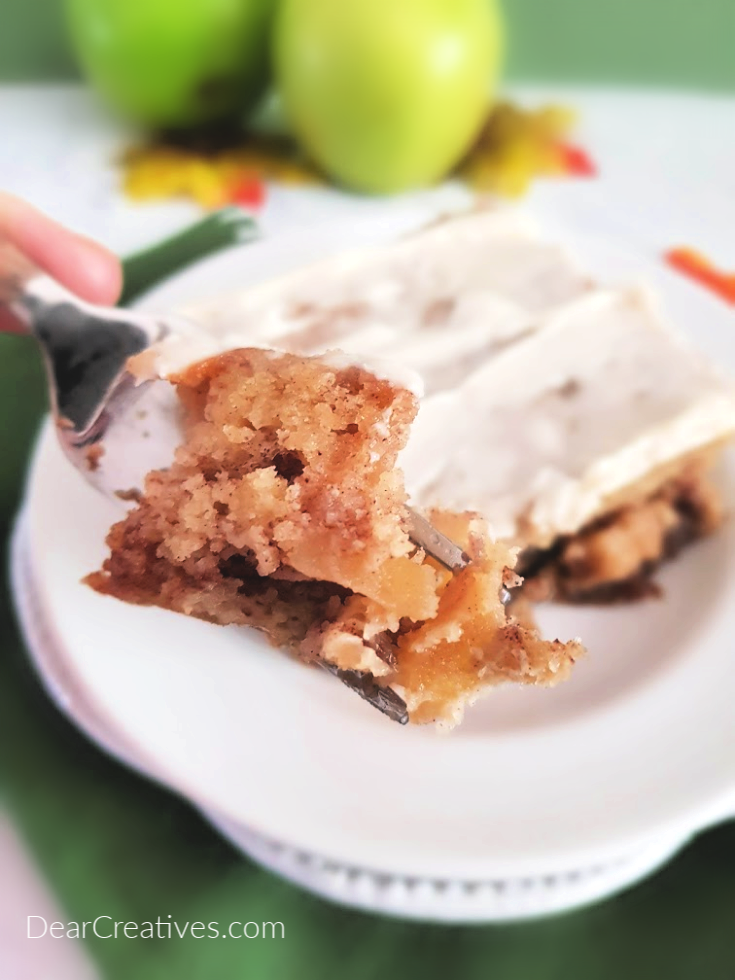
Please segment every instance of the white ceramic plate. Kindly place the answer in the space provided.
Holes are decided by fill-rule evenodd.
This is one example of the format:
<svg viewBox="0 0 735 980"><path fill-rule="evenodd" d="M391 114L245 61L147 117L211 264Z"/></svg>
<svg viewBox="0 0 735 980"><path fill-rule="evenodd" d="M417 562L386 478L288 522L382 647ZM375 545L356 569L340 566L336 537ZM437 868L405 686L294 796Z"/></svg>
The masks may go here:
<svg viewBox="0 0 735 980"><path fill-rule="evenodd" d="M99 596L79 583L83 575L98 567L104 555L103 534L119 512L70 472L48 427L42 435L32 467L27 498L29 554L38 600L76 686L104 723L148 770L231 823L339 863L397 875L472 880L554 874L613 861L662 841L679 839L735 810L735 660L731 644L735 616L727 601L735 576L735 528L729 524L719 536L696 546L661 575L667 598L626 609L543 609L542 624L549 634L584 636L591 652L567 684L553 691L501 689L470 711L463 726L448 736L392 724L327 675L303 667L270 648L258 635L244 629L222 629L159 610L136 608ZM636 252L611 247L600 221L592 237L579 220L558 235L569 237L593 272L611 278L641 276L655 280L682 327L691 329L709 354L735 369L735 336L729 311ZM211 293L239 286L257 259L260 276L279 270L279 244L275 241L211 259L157 296L156 305L191 298L197 283ZM309 259L317 231L289 238L289 263L300 247ZM543 217L554 227L559 218L551 207ZM340 234L349 243L354 232L346 228Z"/></svg>
<svg viewBox="0 0 735 980"><path fill-rule="evenodd" d="M613 861L551 875L483 880L438 879L390 875L340 863L261 836L244 826L205 810L202 814L237 848L275 873L330 900L372 911L419 919L441 921L484 922L533 917L582 905L626 887L664 863L686 842L680 838L656 840L655 844ZM13 589L19 614L33 662L54 702L99 746L145 776L158 778L149 767L151 760L143 760L112 731L87 700L68 668L67 657L48 632L29 561L27 518L20 515L13 536L11 560Z"/></svg>

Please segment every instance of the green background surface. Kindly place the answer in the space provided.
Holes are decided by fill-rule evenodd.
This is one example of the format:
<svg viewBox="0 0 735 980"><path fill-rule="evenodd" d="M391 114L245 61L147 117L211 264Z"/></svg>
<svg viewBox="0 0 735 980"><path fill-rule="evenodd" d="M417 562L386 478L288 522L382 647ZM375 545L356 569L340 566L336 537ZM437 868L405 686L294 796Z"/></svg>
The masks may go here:
<svg viewBox="0 0 735 980"><path fill-rule="evenodd" d="M735 3L731 0L504 0L510 43L508 73L510 78L541 80L586 80L640 82L666 85L735 88ZM74 78L76 73L63 30L62 0L0 0L0 79Z"/></svg>

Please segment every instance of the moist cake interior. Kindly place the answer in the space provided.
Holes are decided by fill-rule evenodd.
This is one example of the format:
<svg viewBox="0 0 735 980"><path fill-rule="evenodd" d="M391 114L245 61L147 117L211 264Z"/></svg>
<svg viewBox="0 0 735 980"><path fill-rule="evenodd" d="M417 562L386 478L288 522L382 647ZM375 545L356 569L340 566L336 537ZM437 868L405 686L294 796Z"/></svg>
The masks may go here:
<svg viewBox="0 0 735 980"><path fill-rule="evenodd" d="M704 451L681 461L675 473L650 492L629 495L627 503L611 509L586 525L577 534L560 536L549 548L525 548L519 557L519 571L524 575L524 597L536 602L551 599L568 602L602 604L628 601L661 595L652 575L663 562L676 556L686 545L716 530L722 522L724 515L721 492L712 475L712 452Z"/></svg>
<svg viewBox="0 0 735 980"><path fill-rule="evenodd" d="M87 582L100 592L134 603L160 606L217 623L254 626L308 662L320 660L389 693L413 721L455 724L467 703L498 683L553 684L564 678L583 649L578 642L543 641L529 618L516 616L501 601L504 584L512 581L517 549L490 539L485 521L476 514L433 511L430 520L467 551L472 560L461 572L449 573L410 540L405 520L406 489L396 463L419 404L410 391L359 367L326 357L304 357L258 349L237 349L195 364L173 378L184 410L184 439L170 468L150 473L134 508L108 532L110 555Z"/></svg>

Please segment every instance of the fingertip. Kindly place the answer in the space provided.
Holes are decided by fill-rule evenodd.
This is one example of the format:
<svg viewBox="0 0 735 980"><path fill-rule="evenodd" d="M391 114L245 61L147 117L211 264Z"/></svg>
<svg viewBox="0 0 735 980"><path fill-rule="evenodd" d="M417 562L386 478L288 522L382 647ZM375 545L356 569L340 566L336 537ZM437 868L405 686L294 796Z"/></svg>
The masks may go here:
<svg viewBox="0 0 735 980"><path fill-rule="evenodd" d="M0 237L5 238L25 255L27 259L83 299L102 305L113 305L119 296L122 286L122 271L119 259L105 247L91 239L65 227L24 201L6 194L0 194Z"/></svg>
<svg viewBox="0 0 735 980"><path fill-rule="evenodd" d="M114 305L121 293L123 280L121 263L117 256L99 243L80 235L76 235L76 268L72 283L68 283L78 294L82 298L90 302L102 305Z"/></svg>

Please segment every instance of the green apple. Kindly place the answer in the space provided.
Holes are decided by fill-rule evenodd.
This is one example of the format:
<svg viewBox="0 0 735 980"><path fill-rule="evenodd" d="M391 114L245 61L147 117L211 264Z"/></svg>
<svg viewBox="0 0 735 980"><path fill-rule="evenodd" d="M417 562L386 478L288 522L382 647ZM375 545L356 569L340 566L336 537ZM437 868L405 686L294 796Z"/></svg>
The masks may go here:
<svg viewBox="0 0 735 980"><path fill-rule="evenodd" d="M268 78L270 28L276 0L67 0L67 15L72 39L85 73L108 101L125 115L151 126L178 127L234 116L252 106L265 89Z"/></svg>
<svg viewBox="0 0 735 980"><path fill-rule="evenodd" d="M370 192L392 192L432 183L446 174L469 147L482 125L499 74L503 43L501 17L494 0L280 0L274 28L274 65L277 85L289 121L308 152L329 175L348 186Z"/></svg>

